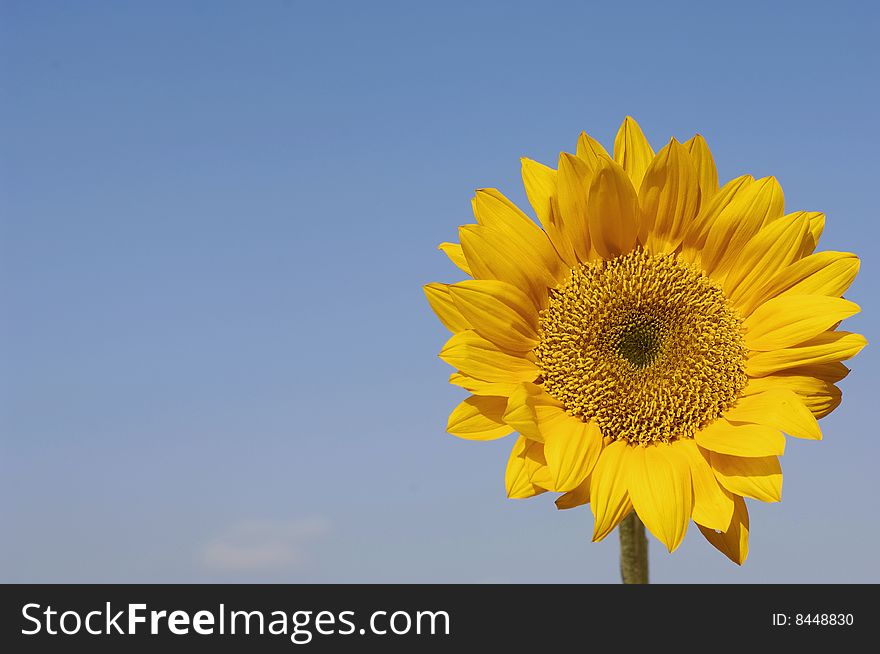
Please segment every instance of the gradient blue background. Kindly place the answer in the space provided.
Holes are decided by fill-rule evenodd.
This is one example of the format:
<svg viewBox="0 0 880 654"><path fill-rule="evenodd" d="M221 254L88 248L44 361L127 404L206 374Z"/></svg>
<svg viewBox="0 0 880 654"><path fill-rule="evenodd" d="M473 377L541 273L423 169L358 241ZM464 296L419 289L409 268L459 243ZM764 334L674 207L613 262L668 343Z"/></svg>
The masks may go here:
<svg viewBox="0 0 880 654"><path fill-rule="evenodd" d="M445 383L450 369L435 357L447 334L426 306L420 285L459 277L435 246L469 221L472 189L493 185L523 204L519 156L551 163L586 129L609 147L624 115L634 114L655 146L700 131L712 146L722 180L746 173L779 177L790 209L822 210L829 216L822 246L861 254L862 273L849 294L865 311L846 324L877 344L878 246L878 8L868 3L557 3L43 2L0 3L0 214L0 581L616 582L617 538L592 545L590 510L555 511L550 494L524 502L505 499L503 473L511 441L468 443L444 434L446 416L463 394ZM673 556L651 541L652 580L659 582L879 582L877 349L870 345L853 364L842 407L823 422L825 442L788 441L782 504L752 503L751 558L739 569L708 545L694 528Z"/></svg>

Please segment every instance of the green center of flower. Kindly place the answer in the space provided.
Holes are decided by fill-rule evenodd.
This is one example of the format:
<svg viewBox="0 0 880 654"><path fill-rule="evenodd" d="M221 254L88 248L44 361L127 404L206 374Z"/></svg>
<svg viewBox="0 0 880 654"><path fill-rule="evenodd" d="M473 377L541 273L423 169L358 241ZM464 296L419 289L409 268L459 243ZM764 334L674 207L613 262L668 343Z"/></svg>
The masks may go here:
<svg viewBox="0 0 880 654"><path fill-rule="evenodd" d="M746 383L745 365L747 352L742 339L741 320L717 284L696 267L681 261L674 255L650 255L640 249L615 259L590 262L573 269L568 279L551 292L547 308L540 313L540 340L534 351L546 391L562 403L570 414L599 424L604 436L642 443L692 437L696 430L715 420L735 402Z"/></svg>
<svg viewBox="0 0 880 654"><path fill-rule="evenodd" d="M662 343L660 324L652 318L636 314L623 323L616 338L616 349L619 355L628 361L637 368L644 368L652 363L657 357L661 351Z"/></svg>

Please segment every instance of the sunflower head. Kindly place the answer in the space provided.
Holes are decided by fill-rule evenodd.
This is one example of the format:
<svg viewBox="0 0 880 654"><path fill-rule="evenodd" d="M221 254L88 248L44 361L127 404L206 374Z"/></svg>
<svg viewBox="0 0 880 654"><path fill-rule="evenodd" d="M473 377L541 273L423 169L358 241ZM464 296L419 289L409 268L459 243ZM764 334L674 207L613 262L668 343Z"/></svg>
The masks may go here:
<svg viewBox="0 0 880 654"><path fill-rule="evenodd" d="M597 260L572 269L570 277L549 293L548 307L539 313L539 339L534 351L545 391L562 402L568 413L586 421L596 421L605 437L634 443L668 442L680 438L692 438L697 429L715 420L736 401L747 380L745 372L746 354L739 317L725 300L720 287L692 265L682 263L672 254L651 255L639 247L612 260Z"/></svg>
<svg viewBox="0 0 880 654"><path fill-rule="evenodd" d="M682 144L673 139L655 154L634 119L626 118L615 139L613 157L595 140L582 133L575 154L561 153L556 169L522 159L524 186L540 227L496 189L479 189L473 202L476 224L459 228L460 241L439 246L470 279L452 284L430 283L424 288L433 310L453 334L439 356L456 369L449 381L472 393L450 415L447 431L464 439L487 440L518 432L506 469L508 497L523 498L549 491L561 493L556 506L570 508L589 503L594 516L594 541L603 538L632 510L671 552L680 544L692 520L711 544L739 564L748 553L748 515L744 498L776 503L782 495L779 459L788 436L818 440L822 436L817 422L841 402L837 383L849 372L842 362L865 347L864 337L837 328L859 308L841 297L855 277L860 263L853 253L815 251L825 220L819 212L785 212L782 191L775 178L738 177L719 188L713 157L699 134Z"/></svg>

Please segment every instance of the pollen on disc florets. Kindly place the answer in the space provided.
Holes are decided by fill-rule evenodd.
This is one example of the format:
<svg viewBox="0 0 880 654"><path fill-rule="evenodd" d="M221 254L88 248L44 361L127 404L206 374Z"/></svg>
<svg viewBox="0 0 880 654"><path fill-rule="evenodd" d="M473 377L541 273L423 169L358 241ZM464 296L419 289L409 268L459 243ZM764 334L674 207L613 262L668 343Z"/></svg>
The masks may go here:
<svg viewBox="0 0 880 654"><path fill-rule="evenodd" d="M569 278L551 291L547 308L540 313L540 341L534 350L546 391L562 403L568 412L585 420L597 421L604 436L639 443L692 437L695 431L720 417L736 400L747 381L745 366L747 351L743 343L741 319L725 297L719 285L697 268L670 254L651 255L640 249L614 259L589 262L572 269Z"/></svg>

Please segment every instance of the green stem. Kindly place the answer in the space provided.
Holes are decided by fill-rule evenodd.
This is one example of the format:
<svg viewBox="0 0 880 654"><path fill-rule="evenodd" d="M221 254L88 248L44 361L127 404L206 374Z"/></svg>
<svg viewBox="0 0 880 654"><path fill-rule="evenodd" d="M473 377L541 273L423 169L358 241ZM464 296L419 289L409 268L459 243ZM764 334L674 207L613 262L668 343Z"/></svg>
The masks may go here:
<svg viewBox="0 0 880 654"><path fill-rule="evenodd" d="M620 567L623 584L649 584L648 573L648 542L645 535L645 527L634 511L631 511L629 515L620 522L618 529L620 536Z"/></svg>

